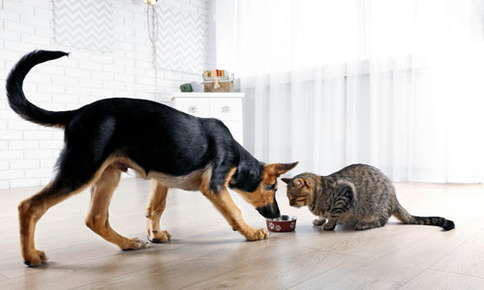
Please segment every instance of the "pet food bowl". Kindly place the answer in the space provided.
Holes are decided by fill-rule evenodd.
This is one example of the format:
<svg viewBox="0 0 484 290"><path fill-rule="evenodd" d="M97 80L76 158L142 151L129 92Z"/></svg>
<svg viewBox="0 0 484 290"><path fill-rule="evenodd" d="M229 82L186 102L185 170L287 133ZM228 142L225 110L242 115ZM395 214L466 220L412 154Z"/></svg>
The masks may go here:
<svg viewBox="0 0 484 290"><path fill-rule="evenodd" d="M282 215L278 218L274 219L266 219L266 222L268 230L272 232L291 232L295 230L296 224L296 217L286 215Z"/></svg>

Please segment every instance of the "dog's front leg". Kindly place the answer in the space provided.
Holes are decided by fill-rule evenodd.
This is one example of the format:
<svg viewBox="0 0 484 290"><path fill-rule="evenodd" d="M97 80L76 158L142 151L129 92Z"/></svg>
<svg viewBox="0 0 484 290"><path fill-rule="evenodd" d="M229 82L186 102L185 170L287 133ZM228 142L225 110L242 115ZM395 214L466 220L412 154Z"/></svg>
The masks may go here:
<svg viewBox="0 0 484 290"><path fill-rule="evenodd" d="M268 235L267 231L263 229L255 229L246 224L243 218L240 210L235 204L232 199L228 191L224 186L220 191L215 193L208 189L201 189L202 192L213 204L222 214L226 219L233 229L240 232L247 240L252 241L267 239Z"/></svg>

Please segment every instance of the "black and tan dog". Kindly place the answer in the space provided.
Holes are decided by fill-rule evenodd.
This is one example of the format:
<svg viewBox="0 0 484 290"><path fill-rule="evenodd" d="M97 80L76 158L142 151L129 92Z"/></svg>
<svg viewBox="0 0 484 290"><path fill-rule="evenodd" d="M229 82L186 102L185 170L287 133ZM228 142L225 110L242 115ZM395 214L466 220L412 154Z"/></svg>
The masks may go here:
<svg viewBox="0 0 484 290"><path fill-rule="evenodd" d="M144 178L153 179L153 186L146 212L148 237L154 243L169 241L171 235L160 229L159 221L165 207L168 188L180 188L186 190L200 190L224 216L232 228L238 231L249 241L267 239L267 232L262 229L254 229L245 223L239 210L230 197L227 187L239 193L267 219L280 216L275 196L277 177L295 167L297 163L287 164L263 164L257 160L235 141L226 126L220 120L194 117L158 103L145 100L122 98L105 99L84 106L76 110L55 112L42 109L29 102L24 95L22 87L24 78L31 68L40 63L68 55L59 51L35 51L24 56L11 71L7 80L7 93L11 108L25 119L41 125L63 128L65 132L65 146L58 160L58 170L54 179L38 193L20 203L19 213L21 249L25 264L36 267L46 261L45 254L35 248L34 235L36 224L40 218L50 207L91 186L91 207L86 219L87 226L108 241L115 244L124 250L144 248L146 244L142 240L126 238L113 230L108 223L108 209L112 194L119 182L121 172L131 168Z"/></svg>

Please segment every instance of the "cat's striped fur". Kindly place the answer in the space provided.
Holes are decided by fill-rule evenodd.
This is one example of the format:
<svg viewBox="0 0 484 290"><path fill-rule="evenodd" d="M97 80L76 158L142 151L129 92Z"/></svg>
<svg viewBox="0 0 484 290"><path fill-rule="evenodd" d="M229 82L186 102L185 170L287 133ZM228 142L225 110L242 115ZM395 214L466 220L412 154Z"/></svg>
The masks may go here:
<svg viewBox="0 0 484 290"><path fill-rule="evenodd" d="M337 223L354 223L355 230L364 230L384 226L392 215L399 219L403 224L433 225L442 227L446 231L454 228L454 222L441 217L420 217L409 214L399 203L396 197L395 189L390 179L375 167L363 164L355 164L346 167L328 176L320 176L310 173L302 173L291 179L283 177L283 181L287 183L287 193L291 206L299 207L307 205L312 213L320 217L313 222L318 226L323 225L323 230L333 230Z"/></svg>

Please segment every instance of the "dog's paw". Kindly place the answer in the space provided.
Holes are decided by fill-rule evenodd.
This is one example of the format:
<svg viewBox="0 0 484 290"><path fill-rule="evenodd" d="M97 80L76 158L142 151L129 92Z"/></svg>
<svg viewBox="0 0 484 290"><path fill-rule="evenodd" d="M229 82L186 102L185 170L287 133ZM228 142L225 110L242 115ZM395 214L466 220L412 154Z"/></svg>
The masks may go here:
<svg viewBox="0 0 484 290"><path fill-rule="evenodd" d="M137 238L132 238L134 239L129 239L126 245L125 245L120 248L124 251L134 250L146 248L147 246L147 242Z"/></svg>
<svg viewBox="0 0 484 290"><path fill-rule="evenodd" d="M333 231L335 229L336 225L337 224L328 224L328 223L324 225L323 228L324 231Z"/></svg>
<svg viewBox="0 0 484 290"><path fill-rule="evenodd" d="M24 259L24 264L25 264L30 267L36 267L46 263L48 259L44 252L39 250L36 250L34 251L26 257Z"/></svg>
<svg viewBox="0 0 484 290"><path fill-rule="evenodd" d="M153 231L148 233L148 240L153 243L164 243L170 241L171 237L171 235L167 232L169 231Z"/></svg>
<svg viewBox="0 0 484 290"><path fill-rule="evenodd" d="M262 229L257 229L259 230L255 230L250 234L246 236L246 237L248 241L255 241L267 239L269 235L267 231L268 230Z"/></svg>
<svg viewBox="0 0 484 290"><path fill-rule="evenodd" d="M321 226L325 224L326 223L326 219L322 218L318 218L313 220L313 225L316 226Z"/></svg>

